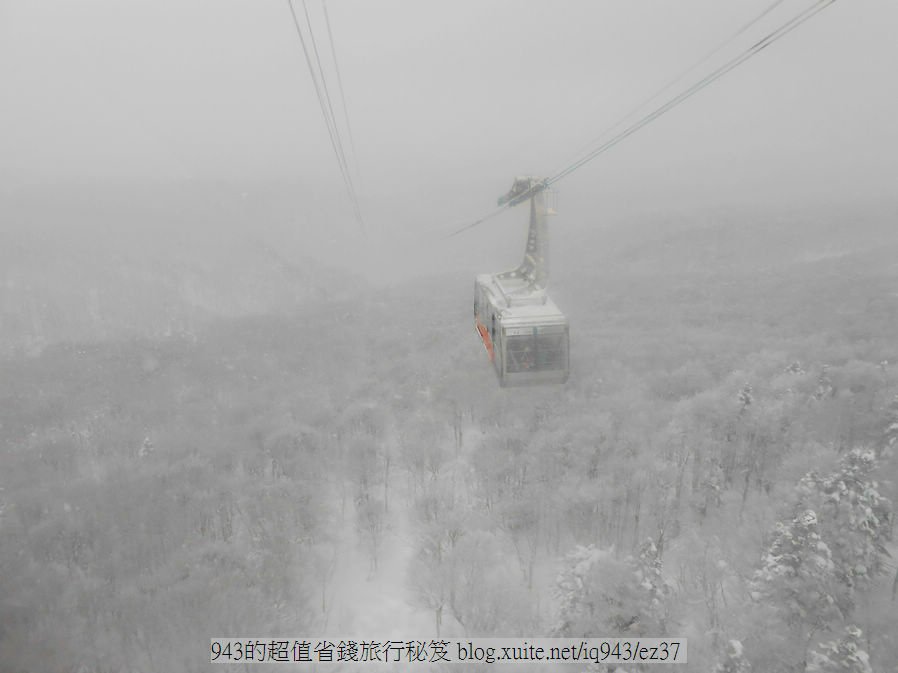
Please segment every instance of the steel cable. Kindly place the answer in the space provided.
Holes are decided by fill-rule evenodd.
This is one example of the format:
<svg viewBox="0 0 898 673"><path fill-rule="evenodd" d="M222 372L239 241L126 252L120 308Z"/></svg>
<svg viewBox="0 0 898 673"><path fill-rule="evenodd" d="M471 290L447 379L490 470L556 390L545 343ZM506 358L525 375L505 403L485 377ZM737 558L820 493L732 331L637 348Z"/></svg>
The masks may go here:
<svg viewBox="0 0 898 673"><path fill-rule="evenodd" d="M326 85L323 80L323 72L320 68L320 59L318 59L319 73L322 79L320 84L304 37L293 4L293 0L287 0L295 28L301 44L328 132L329 138L356 218L364 231L364 226L358 202L339 139L339 131L335 126L335 122L329 102L322 93L322 85L326 89ZM311 32L311 26L307 10L305 14L310 33L314 47L314 38ZM305 0L302 1L305 9Z"/></svg>
<svg viewBox="0 0 898 673"><path fill-rule="evenodd" d="M787 34L824 9L836 2L836 0L818 0L814 4L796 15L760 40L648 114L593 150L589 152L540 184L537 188L542 189L556 183L678 105L749 59ZM506 205L491 212L472 223L447 235L446 238L454 236L496 216L510 206ZM775 2L758 17L739 32L741 34L762 17L770 12L780 2ZM525 193L516 202L527 198ZM707 60L712 53L702 59ZM682 79L685 74L676 79ZM620 122L611 128L619 126ZM695 68L691 67L687 73Z"/></svg>

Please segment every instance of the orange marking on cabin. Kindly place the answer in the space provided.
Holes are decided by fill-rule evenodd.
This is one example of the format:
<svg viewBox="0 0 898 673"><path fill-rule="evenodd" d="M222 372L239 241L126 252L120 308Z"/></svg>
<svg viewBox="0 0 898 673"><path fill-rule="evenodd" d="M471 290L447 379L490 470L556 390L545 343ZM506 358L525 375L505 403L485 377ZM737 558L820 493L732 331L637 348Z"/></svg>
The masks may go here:
<svg viewBox="0 0 898 673"><path fill-rule="evenodd" d="M494 359L494 348L487 328L482 324L478 318L475 318L475 324L477 329L480 334L485 347L488 353L491 363Z"/></svg>

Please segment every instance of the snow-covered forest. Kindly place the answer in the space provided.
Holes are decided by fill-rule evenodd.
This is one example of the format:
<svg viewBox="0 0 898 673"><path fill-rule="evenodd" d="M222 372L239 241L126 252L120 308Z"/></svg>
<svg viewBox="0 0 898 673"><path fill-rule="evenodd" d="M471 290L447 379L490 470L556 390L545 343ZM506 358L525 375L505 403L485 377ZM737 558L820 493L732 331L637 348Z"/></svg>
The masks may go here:
<svg viewBox="0 0 898 673"><path fill-rule="evenodd" d="M418 639L436 636L675 636L689 638L689 671L880 673L898 670L898 584L893 507L898 495L898 277L895 215L732 213L645 223L617 236L598 231L570 243L553 295L571 319L571 379L567 385L500 390L471 323L470 276L459 274L378 287L327 269L293 265L265 248L203 264L171 263L141 241L62 283L34 281L62 277L79 252L50 256L53 241L6 236L0 386L0 669L11 672L206 671L211 635L332 635Z"/></svg>

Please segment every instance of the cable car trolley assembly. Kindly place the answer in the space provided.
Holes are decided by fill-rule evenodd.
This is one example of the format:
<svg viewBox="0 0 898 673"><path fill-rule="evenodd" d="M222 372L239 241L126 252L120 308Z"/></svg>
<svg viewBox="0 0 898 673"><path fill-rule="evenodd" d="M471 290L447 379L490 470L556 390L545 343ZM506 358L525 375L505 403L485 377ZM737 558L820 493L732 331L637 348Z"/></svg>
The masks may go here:
<svg viewBox="0 0 898 673"><path fill-rule="evenodd" d="M500 206L512 206L530 200L530 223L526 249L522 263L514 270L499 273L478 275L475 284L474 311L475 325L502 386L566 382L569 375L569 327L567 319L547 294L546 288L549 272L547 218L555 212L547 206L548 181L534 177L516 177L511 190L498 200Z"/></svg>

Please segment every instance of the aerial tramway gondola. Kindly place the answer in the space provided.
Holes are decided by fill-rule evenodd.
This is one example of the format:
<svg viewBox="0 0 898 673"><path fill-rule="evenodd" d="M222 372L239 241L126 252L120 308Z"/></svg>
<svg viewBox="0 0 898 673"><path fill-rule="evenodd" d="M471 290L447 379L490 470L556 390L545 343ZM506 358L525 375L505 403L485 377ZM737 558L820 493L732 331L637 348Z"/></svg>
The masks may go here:
<svg viewBox="0 0 898 673"><path fill-rule="evenodd" d="M532 177L517 177L509 193L499 199L499 206L514 205L530 199L529 233L523 261L516 269L500 273L478 275L475 283L474 306L475 325L502 386L565 382L569 375L569 328L567 319L547 294L548 266L548 243L547 218L555 212L547 206L547 186L544 180Z"/></svg>
<svg viewBox="0 0 898 673"><path fill-rule="evenodd" d="M554 213L547 207L546 195L552 185L602 154L768 47L826 8L837 0L815 0L784 23L653 110L609 137L606 135L621 125L647 103L655 99L756 24L781 4L783 0L774 0L760 14L666 86L607 130L591 149L550 178L517 177L509 193L499 199L499 209L450 234L455 236L489 219L503 210L530 199L530 226L524 261L514 271L476 276L474 306L475 325L502 386L566 382L569 376L569 321L545 292L548 276L548 252L547 217Z"/></svg>

